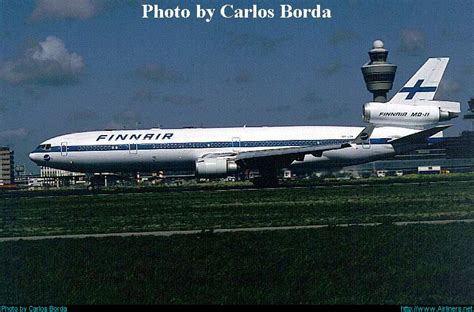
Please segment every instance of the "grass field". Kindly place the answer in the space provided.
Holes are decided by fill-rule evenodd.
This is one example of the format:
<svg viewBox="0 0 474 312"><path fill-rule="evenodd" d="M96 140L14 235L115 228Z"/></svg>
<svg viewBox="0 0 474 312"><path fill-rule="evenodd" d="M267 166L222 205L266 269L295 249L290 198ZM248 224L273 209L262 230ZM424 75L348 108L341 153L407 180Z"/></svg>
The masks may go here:
<svg viewBox="0 0 474 312"><path fill-rule="evenodd" d="M95 233L195 229L207 229L245 227L379 222L448 219L461 219L474 218L474 188L471 183L450 180L449 182L402 184L377 184L304 188L283 188L264 190L250 190L164 191L143 193L103 194L80 196L57 196L4 198L0 200L0 237L64 234Z"/></svg>
<svg viewBox="0 0 474 312"><path fill-rule="evenodd" d="M147 303L302 303L327 304L472 304L474 299L474 227L469 224L451 224L447 225L426 225L335 228L251 233L237 233L152 237L84 239L64 239L0 243L0 302L14 304L83 304L106 303L140 304Z"/></svg>
<svg viewBox="0 0 474 312"><path fill-rule="evenodd" d="M244 233L210 233L165 237L99 238L4 242L0 243L0 303L17 304L172 303L248 303L385 304L472 304L474 300L474 224L420 225L399 226L389 225L393 221L474 219L474 191L470 176L432 177L417 179L384 179L377 183L372 179L344 184L330 182L321 187L229 190L218 184L186 188L162 187L140 193L107 191L103 194L73 196L57 192L34 192L32 196L4 196L0 200L0 237L63 234L203 229L270 226L382 222L381 227L331 227L315 230L297 230Z"/></svg>

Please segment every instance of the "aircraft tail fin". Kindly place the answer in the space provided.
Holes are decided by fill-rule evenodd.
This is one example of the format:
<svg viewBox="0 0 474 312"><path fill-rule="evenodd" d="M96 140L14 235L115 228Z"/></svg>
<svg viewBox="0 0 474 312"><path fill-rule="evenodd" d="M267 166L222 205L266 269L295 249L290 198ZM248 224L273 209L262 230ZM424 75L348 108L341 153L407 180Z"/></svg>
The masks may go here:
<svg viewBox="0 0 474 312"><path fill-rule="evenodd" d="M420 100L428 101L433 100L445 70L449 61L449 58L429 58L425 63L397 93L393 97L388 103L404 104L411 105L416 105L416 102Z"/></svg>

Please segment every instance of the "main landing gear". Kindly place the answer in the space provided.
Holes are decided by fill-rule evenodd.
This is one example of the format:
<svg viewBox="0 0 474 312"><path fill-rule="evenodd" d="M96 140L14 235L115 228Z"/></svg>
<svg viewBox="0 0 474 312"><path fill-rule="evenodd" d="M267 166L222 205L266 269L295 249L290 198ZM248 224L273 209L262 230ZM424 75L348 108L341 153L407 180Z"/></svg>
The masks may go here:
<svg viewBox="0 0 474 312"><path fill-rule="evenodd" d="M259 170L260 176L256 177L251 180L255 187L260 188L265 188L276 187L279 185L279 181L277 175L276 169L262 169L264 170Z"/></svg>
<svg viewBox="0 0 474 312"><path fill-rule="evenodd" d="M87 186L87 190L91 192L92 192L98 189L100 184L100 176L97 176L93 174L86 174L86 178L89 182L89 184Z"/></svg>
<svg viewBox="0 0 474 312"><path fill-rule="evenodd" d="M86 174L86 179L90 182L87 186L87 190L89 191L93 191L97 190L102 187L108 187L110 183L114 180L112 175L108 174Z"/></svg>

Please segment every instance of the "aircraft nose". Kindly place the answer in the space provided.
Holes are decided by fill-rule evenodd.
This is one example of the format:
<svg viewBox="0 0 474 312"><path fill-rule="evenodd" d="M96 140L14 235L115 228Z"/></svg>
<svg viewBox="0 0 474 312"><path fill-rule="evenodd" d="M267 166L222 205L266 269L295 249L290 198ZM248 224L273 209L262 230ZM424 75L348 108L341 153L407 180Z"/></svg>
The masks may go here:
<svg viewBox="0 0 474 312"><path fill-rule="evenodd" d="M33 153L33 152L29 154L29 156L30 160L31 160L36 163L40 160L40 156L42 156L38 153Z"/></svg>

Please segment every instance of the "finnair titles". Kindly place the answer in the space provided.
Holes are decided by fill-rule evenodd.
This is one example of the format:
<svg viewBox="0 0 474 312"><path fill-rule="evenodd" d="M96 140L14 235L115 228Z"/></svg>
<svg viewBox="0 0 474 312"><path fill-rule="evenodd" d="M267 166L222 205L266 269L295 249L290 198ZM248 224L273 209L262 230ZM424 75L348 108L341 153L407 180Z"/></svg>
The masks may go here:
<svg viewBox="0 0 474 312"><path fill-rule="evenodd" d="M103 140L110 141L117 141L121 140L123 141L127 139L132 140L139 140L141 139L142 141L149 140L157 140L161 138L161 140L171 139L173 135L173 133L163 133L165 134L159 133L149 133L143 134L143 138L142 139L142 134L130 134L130 136L128 139L128 134L123 134L117 133L119 134L112 134L110 135L102 134L97 137L96 142Z"/></svg>

